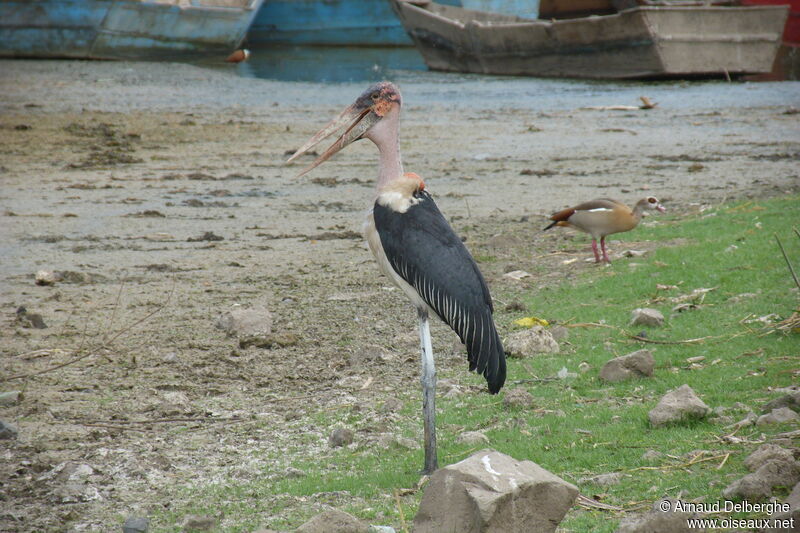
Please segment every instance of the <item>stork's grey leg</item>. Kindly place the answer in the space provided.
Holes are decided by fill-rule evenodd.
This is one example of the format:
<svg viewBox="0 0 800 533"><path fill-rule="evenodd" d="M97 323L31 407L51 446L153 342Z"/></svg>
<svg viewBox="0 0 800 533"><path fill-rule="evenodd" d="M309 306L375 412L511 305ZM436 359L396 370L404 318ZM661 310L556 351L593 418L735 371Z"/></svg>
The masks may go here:
<svg viewBox="0 0 800 533"><path fill-rule="evenodd" d="M421 379L423 394L425 464L423 473L430 474L438 468L438 463L436 445L435 414L435 395L436 377L427 310L418 310L421 350L421 364L422 368Z"/></svg>

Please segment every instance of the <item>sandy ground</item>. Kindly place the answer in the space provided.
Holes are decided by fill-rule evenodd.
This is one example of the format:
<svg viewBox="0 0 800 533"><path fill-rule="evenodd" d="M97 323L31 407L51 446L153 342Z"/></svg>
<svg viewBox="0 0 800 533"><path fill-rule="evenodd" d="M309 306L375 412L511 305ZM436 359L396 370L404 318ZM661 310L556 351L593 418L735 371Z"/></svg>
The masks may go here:
<svg viewBox="0 0 800 533"><path fill-rule="evenodd" d="M17 425L18 438L0 442L0 531L111 531L129 514L149 516L180 498L180 488L217 480L282 475L295 457L312 456L325 446L330 428L317 425L312 417L322 411L360 404L365 422L361 437L367 444L392 431L398 415L378 408L390 395L417 402L416 318L401 295L380 277L359 233L371 197L377 157L373 145L360 142L305 178L294 179L297 168L282 165L287 155L362 91L366 84L317 85L248 79L186 65L0 61L0 369L0 391L23 390L21 401L2 408L2 419ZM565 232L540 233L546 214L577 201L605 195L630 202L656 194L670 210L684 212L727 199L800 191L800 120L793 110L800 105L800 83L611 85L457 78L451 84L431 79L402 83L405 103L401 146L407 171L418 172L474 255L498 258L480 263L498 303L500 331L507 331L510 315L503 308L518 295L594 267L581 261L564 268L564 256L588 257L588 239ZM243 348L213 325L219 314L235 304L266 306L285 346ZM441 376L482 389L452 348L454 336L442 325L433 326ZM599 111L586 106L636 103L637 94L646 94L661 105L650 111ZM15 313L20 306L43 316L47 329L24 328ZM36 286L33 274L41 269L68 273L53 286ZM515 268L536 274L519 283L502 276ZM299 506L322 507L322 502L283 501L289 514ZM535 99L555 87L559 94ZM223 240L203 240L209 232Z"/></svg>

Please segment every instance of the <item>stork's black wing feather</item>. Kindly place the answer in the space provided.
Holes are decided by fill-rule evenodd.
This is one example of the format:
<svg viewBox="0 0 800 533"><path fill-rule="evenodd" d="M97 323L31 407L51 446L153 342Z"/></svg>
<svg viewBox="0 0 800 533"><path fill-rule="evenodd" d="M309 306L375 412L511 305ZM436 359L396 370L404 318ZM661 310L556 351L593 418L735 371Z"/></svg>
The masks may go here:
<svg viewBox="0 0 800 533"><path fill-rule="evenodd" d="M493 307L487 285L474 260L441 213L430 195L423 190L414 194L419 201L403 214L376 203L373 212L375 226L385 253L393 269L416 290L422 299L456 332L467 347L469 368L486 377L490 393L497 393L504 384L506 373L505 354L492 317Z"/></svg>

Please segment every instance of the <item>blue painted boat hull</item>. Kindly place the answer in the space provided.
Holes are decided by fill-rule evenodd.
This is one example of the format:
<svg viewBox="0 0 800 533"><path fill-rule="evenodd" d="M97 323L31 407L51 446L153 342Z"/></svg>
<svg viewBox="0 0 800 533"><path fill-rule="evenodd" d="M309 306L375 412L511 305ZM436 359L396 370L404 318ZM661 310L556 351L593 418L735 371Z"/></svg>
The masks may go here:
<svg viewBox="0 0 800 533"><path fill-rule="evenodd" d="M388 0L265 0L252 25L247 37L249 43L275 43L299 45L357 46L409 46L413 44L394 13ZM491 11L535 18L538 12L538 0L444 0L440 3L487 11Z"/></svg>
<svg viewBox="0 0 800 533"><path fill-rule="evenodd" d="M242 8L210 7L196 0L193 5L185 7L175 5L125 0L3 0L0 4L0 57L123 59L146 59L193 54L230 52L240 45L263 0L251 0Z"/></svg>

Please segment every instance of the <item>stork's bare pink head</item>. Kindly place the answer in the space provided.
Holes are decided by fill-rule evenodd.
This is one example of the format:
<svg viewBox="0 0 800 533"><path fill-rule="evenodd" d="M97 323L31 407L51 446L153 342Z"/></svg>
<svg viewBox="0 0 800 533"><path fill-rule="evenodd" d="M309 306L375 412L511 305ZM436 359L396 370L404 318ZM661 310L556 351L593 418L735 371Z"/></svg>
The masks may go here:
<svg viewBox="0 0 800 533"><path fill-rule="evenodd" d="M371 128L377 124L394 110L399 111L402 101L399 89L393 83L382 81L371 86L359 96L353 104L349 106L310 139L287 160L288 164L321 142L332 135L340 133L338 139L321 155L297 176L300 177L327 160L333 155L355 141L365 137Z"/></svg>

